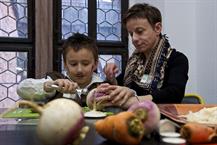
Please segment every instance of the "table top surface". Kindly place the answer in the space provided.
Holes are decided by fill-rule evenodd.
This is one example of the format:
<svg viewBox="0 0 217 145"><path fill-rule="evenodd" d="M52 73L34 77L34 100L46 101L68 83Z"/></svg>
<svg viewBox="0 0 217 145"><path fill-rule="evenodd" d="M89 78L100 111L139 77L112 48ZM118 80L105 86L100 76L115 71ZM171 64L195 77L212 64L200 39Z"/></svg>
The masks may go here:
<svg viewBox="0 0 217 145"><path fill-rule="evenodd" d="M38 138L36 131L37 125L39 119L24 118L0 118L0 145L44 145ZM119 144L108 140L99 135L95 130L94 123L99 119L89 118L85 118L85 125L89 126L89 130L86 136L82 142L81 141L80 145L119 145ZM149 138L144 138L140 144L141 145L147 144L148 145L168 145L168 144L161 142L161 140L158 134L156 133L152 133L154 134L148 137ZM5 112L6 108L0 108L0 114L4 112Z"/></svg>
<svg viewBox="0 0 217 145"><path fill-rule="evenodd" d="M17 119L1 119L0 117L0 144L3 145L43 145L38 138L36 132L37 123L38 119L23 119L25 120ZM90 129L87 134L87 135L80 145L119 145L116 143L108 140L100 136L95 130L94 125L95 119L85 119L85 123L90 127ZM148 138L144 138L141 144L156 145L165 145L167 144L161 142L159 137L157 135L153 135L153 136Z"/></svg>

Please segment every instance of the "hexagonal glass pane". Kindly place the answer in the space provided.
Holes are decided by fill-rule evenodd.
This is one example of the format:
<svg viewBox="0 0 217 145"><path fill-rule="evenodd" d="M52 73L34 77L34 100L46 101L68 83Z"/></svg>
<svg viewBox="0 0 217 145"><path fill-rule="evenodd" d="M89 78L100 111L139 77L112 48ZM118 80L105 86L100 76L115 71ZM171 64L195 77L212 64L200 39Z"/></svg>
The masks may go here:
<svg viewBox="0 0 217 145"><path fill-rule="evenodd" d="M97 0L97 40L108 40L117 41L121 41L121 33L119 33L121 30L121 25L116 25L117 23L121 23L121 0ZM115 29L119 29L120 30L113 31L114 27L113 25L115 25ZM105 17L104 21L101 16L104 15ZM111 24L109 25L104 25L106 24Z"/></svg>
<svg viewBox="0 0 217 145"><path fill-rule="evenodd" d="M7 16L7 5L5 3L1 2L0 1L0 6L1 10L0 19L1 19Z"/></svg>
<svg viewBox="0 0 217 145"><path fill-rule="evenodd" d="M79 11L79 15L77 16L79 16L79 20L83 22L83 23L87 23L88 21L86 17L88 16L88 11L85 7L84 9L80 9Z"/></svg>
<svg viewBox="0 0 217 145"><path fill-rule="evenodd" d="M0 107L5 105L9 108L11 104L15 104L16 101L19 100L19 96L17 95L16 90L17 84L19 84L22 80L27 78L27 62L28 64L27 57L27 52L6 52L0 51L0 94L1 94L0 99ZM6 102L9 101L8 103Z"/></svg>
<svg viewBox="0 0 217 145"><path fill-rule="evenodd" d="M114 24L118 22L119 22L120 18L117 16L119 16L117 12L118 11L111 10L107 12L106 15L106 21L107 21L112 24Z"/></svg>
<svg viewBox="0 0 217 145"><path fill-rule="evenodd" d="M78 11L73 7L69 7L64 9L63 10L63 19L65 19L69 21L69 22L73 22L77 20L78 18Z"/></svg>
<svg viewBox="0 0 217 145"><path fill-rule="evenodd" d="M76 32L83 33L87 32L86 28L86 24L81 21L77 20L78 21L74 22L71 28L71 32Z"/></svg>
<svg viewBox="0 0 217 145"><path fill-rule="evenodd" d="M112 35L112 24L109 23L105 21L103 23L99 24L97 24L97 34L100 34L104 36L105 40L108 40L106 39L111 33ZM104 39L99 39L102 40Z"/></svg>
<svg viewBox="0 0 217 145"><path fill-rule="evenodd" d="M88 23L87 25L88 19L88 0L62 0L62 27L62 39L67 39L73 33L79 32L82 33L88 33Z"/></svg>
<svg viewBox="0 0 217 145"><path fill-rule="evenodd" d="M0 108L9 108L14 107L15 103L15 101L14 101L9 98L4 98L6 99L1 100L0 104Z"/></svg>
<svg viewBox="0 0 217 145"><path fill-rule="evenodd" d="M20 0L12 1L7 0L3 1L0 1L0 11L1 9L0 16L0 37L4 37L27 38L28 36L28 23L27 19L28 15L27 8L27 0Z"/></svg>
<svg viewBox="0 0 217 145"><path fill-rule="evenodd" d="M106 16L103 10L99 9L97 9L97 21L99 24L105 21L106 17Z"/></svg>

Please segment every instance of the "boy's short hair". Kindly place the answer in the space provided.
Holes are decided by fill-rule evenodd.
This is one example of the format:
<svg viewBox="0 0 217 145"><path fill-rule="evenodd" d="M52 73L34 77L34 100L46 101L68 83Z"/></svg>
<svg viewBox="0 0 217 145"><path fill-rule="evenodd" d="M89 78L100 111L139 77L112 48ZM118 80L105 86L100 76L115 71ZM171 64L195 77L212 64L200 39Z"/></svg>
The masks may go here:
<svg viewBox="0 0 217 145"><path fill-rule="evenodd" d="M129 8L125 15L123 19L123 24L126 25L126 22L127 24L128 20L133 19L147 19L149 23L150 23L153 28L154 28L155 24L159 22L162 22L162 18L161 13L159 9L153 6L146 3L140 3L136 4Z"/></svg>
<svg viewBox="0 0 217 145"><path fill-rule="evenodd" d="M98 60L98 48L96 44L95 40L83 34L78 33L74 33L73 35L67 38L64 42L63 47L62 45L63 51L63 59L65 63L66 61L66 56L69 50L73 49L76 52L84 48L91 51L93 54L95 62L99 61Z"/></svg>

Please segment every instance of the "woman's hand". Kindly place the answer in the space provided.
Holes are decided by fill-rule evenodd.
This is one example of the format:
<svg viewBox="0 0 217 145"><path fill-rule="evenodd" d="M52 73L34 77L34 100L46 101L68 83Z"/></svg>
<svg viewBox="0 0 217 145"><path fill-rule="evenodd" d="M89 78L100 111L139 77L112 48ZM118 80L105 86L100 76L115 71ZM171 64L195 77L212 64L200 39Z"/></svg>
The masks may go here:
<svg viewBox="0 0 217 145"><path fill-rule="evenodd" d="M131 89L127 87L119 86L111 86L112 91L113 90L109 95L110 99L112 100L112 104L117 104L115 105L121 106L127 102L129 98L135 96L135 91L134 91Z"/></svg>
<svg viewBox="0 0 217 145"><path fill-rule="evenodd" d="M138 96L135 95L135 96L129 98L127 102L122 106L122 108L127 109L132 105L135 103L141 102L147 100L153 101L151 100L153 99L152 95Z"/></svg>
<svg viewBox="0 0 217 145"><path fill-rule="evenodd" d="M116 80L115 76L118 72L119 71L117 65L113 63L107 63L105 67L104 68L104 72L106 76L106 79L111 82L114 82Z"/></svg>
<svg viewBox="0 0 217 145"><path fill-rule="evenodd" d="M99 102L108 102L102 105L106 106L117 106L121 107L123 105L127 102L129 98L135 96L135 92L133 90L126 87L114 85L104 84L100 85L97 89L97 91L105 93L106 95L97 99L96 101Z"/></svg>
<svg viewBox="0 0 217 145"><path fill-rule="evenodd" d="M44 83L44 90L48 92L50 92L54 90L51 86L53 84L57 85L59 88L56 90L62 93L75 93L76 88L78 88L78 84L67 79L58 79L54 81L48 81Z"/></svg>

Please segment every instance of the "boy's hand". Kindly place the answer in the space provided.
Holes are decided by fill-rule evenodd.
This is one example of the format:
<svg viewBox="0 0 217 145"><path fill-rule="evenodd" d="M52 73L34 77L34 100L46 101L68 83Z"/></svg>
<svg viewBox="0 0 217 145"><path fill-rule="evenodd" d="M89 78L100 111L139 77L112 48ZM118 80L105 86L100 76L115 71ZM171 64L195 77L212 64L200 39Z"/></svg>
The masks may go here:
<svg viewBox="0 0 217 145"><path fill-rule="evenodd" d="M50 85L54 85L53 84L58 86L58 90L57 88L56 90L62 93L75 93L76 88L78 88L78 84L67 79L58 79L54 81L45 82L44 85L44 90L48 92L52 89L49 88L55 89Z"/></svg>
<svg viewBox="0 0 217 145"><path fill-rule="evenodd" d="M46 81L48 82L44 82L44 86L43 87L45 92L52 92L56 90L56 89L51 86L54 84L54 81Z"/></svg>

